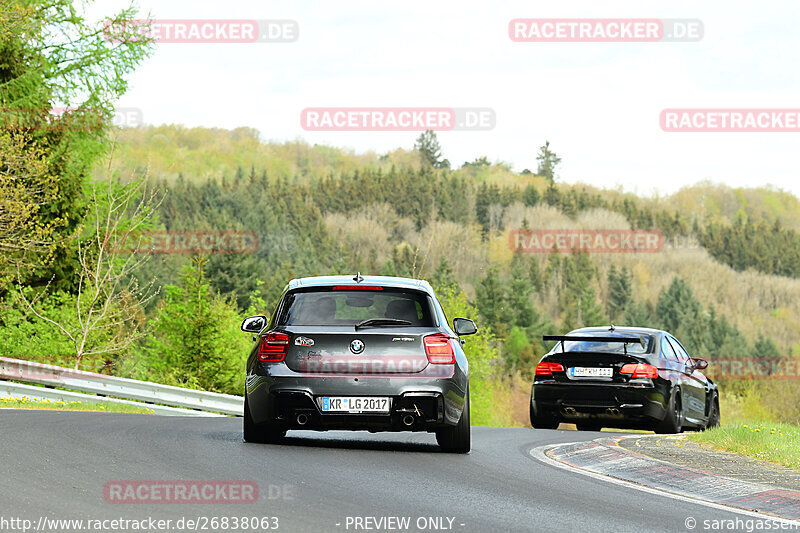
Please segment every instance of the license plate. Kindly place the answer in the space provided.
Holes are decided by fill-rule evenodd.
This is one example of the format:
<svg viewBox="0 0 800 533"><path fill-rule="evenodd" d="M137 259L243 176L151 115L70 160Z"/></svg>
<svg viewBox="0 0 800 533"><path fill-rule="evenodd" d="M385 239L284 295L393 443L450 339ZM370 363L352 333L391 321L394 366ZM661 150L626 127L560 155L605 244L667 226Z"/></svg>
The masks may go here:
<svg viewBox="0 0 800 533"><path fill-rule="evenodd" d="M390 409L390 399L387 397L322 397L321 406L322 412L372 413L388 413Z"/></svg>
<svg viewBox="0 0 800 533"><path fill-rule="evenodd" d="M569 377L613 377L613 368L602 368L580 367L570 367L569 370Z"/></svg>

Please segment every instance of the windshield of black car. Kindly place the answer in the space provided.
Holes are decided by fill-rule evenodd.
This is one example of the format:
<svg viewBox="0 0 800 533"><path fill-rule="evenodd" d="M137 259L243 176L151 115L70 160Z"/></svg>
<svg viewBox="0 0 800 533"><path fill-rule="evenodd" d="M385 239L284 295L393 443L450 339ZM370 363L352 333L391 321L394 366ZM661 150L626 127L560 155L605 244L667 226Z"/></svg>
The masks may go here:
<svg viewBox="0 0 800 533"><path fill-rule="evenodd" d="M430 303L427 295L421 292L403 289L383 288L379 290L338 290L322 289L318 291L299 291L286 294L277 325L292 326L353 326L366 320L375 319L391 319L409 322L409 327L430 327L435 325L432 316Z"/></svg>
<svg viewBox="0 0 800 533"><path fill-rule="evenodd" d="M641 354L649 353L652 341L652 337L648 335L642 335L626 333L616 334L609 334L609 332L605 332L594 334L582 333L574 333L575 336L590 337L590 336L607 337L637 337L645 340L645 346L640 343L627 343L627 348L623 348L623 342L587 341L565 341L563 351L568 352L589 352L618 353ZM559 353L562 349L559 341L551 351Z"/></svg>

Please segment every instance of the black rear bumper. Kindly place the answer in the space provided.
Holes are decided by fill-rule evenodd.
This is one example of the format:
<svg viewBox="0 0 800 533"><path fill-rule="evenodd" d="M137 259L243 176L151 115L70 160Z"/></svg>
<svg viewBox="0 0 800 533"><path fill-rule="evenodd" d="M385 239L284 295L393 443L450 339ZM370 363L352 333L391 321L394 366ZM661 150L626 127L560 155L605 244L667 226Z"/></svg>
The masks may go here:
<svg viewBox="0 0 800 533"><path fill-rule="evenodd" d="M648 427L664 418L669 400L669 391L667 385L656 381L652 383L618 384L596 383L561 383L553 381L538 381L533 384L531 397L532 409L541 415L550 416L567 423L594 422L612 424L616 427Z"/></svg>
<svg viewBox="0 0 800 533"><path fill-rule="evenodd" d="M273 412L272 421L290 429L322 430L337 429L384 431L425 431L432 427L443 425L444 415L443 396L438 393L410 393L399 396L390 396L390 414L325 413L320 410L319 403L311 394L301 391L280 391L269 396Z"/></svg>
<svg viewBox="0 0 800 533"><path fill-rule="evenodd" d="M388 431L430 431L457 424L465 404L465 392L452 380L437 380L390 378L384 379L355 379L280 378L261 376L251 376L251 380L247 388L248 403L252 419L258 424L267 423L288 430L316 430L320 431L340 429L347 430ZM321 396L381 396L390 398L390 409L388 414L360 413L328 413L321 411Z"/></svg>

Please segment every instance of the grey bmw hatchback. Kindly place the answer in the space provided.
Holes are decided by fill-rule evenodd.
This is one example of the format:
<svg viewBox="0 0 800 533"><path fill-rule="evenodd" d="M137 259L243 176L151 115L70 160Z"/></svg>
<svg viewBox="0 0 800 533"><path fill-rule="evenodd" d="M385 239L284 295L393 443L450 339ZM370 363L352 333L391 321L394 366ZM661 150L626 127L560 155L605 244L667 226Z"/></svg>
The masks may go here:
<svg viewBox="0 0 800 533"><path fill-rule="evenodd" d="M441 448L448 452L467 453L471 447L468 364L463 348L463 337L478 332L475 323L467 318L455 318L451 327L429 283L421 279L358 275L311 277L289 281L271 317L262 315L247 317L241 327L243 331L256 334L254 346L247 360L243 432L244 440L250 442L276 442L292 429L315 430L421 431L434 432Z"/></svg>

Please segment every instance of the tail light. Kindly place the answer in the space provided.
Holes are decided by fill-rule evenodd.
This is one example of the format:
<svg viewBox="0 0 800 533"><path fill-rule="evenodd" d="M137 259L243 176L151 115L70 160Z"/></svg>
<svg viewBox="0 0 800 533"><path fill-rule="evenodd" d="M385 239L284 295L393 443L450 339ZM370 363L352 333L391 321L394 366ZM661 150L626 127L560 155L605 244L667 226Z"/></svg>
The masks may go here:
<svg viewBox="0 0 800 533"><path fill-rule="evenodd" d="M620 370L620 374L630 374L632 378L647 378L654 379L658 377L658 369L652 365L646 364L625 364Z"/></svg>
<svg viewBox="0 0 800 533"><path fill-rule="evenodd" d="M289 341L289 335L285 333L274 331L270 331L262 338L259 346L258 357L259 361L268 362L280 362L284 360L288 351Z"/></svg>
<svg viewBox="0 0 800 533"><path fill-rule="evenodd" d="M564 367L560 363L543 361L537 364L535 371L535 375L540 376L552 376L553 372L564 372Z"/></svg>
<svg viewBox="0 0 800 533"><path fill-rule="evenodd" d="M428 335L424 339L424 345L427 358L431 364L451 364L455 363L455 355L449 336L442 334Z"/></svg>

